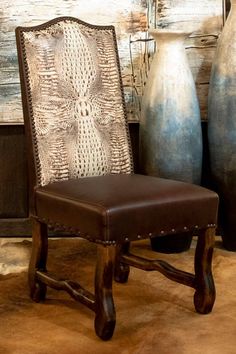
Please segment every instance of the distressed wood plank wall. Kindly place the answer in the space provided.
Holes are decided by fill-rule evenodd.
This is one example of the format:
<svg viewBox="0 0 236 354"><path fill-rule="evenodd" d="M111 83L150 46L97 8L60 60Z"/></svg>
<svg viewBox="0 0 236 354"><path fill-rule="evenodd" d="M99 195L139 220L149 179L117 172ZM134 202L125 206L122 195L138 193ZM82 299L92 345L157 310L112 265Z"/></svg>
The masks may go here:
<svg viewBox="0 0 236 354"><path fill-rule="evenodd" d="M0 124L7 124L17 122L22 122L22 115L17 61L14 30L17 25L36 25L57 16L74 16L91 23L100 24L113 24L116 28L122 70L122 74L128 113L131 120L137 120L139 116L140 102L152 55L155 49L155 44L148 38L147 27L189 28L194 34L187 44L187 49L191 67L196 83L201 107L202 119L206 119L207 113L207 94L211 64L218 36L222 28L224 15L223 6L224 0L118 0L49 0L45 1L31 0L1 0L0 9Z"/></svg>

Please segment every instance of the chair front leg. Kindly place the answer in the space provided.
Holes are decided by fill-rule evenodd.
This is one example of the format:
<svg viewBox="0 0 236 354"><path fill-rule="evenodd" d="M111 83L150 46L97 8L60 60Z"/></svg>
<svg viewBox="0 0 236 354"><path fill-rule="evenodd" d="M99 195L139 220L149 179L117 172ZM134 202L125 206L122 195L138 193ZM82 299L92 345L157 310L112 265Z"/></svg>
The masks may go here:
<svg viewBox="0 0 236 354"><path fill-rule="evenodd" d="M36 275L37 270L46 271L46 266L48 250L48 242L47 225L38 221L37 219L32 219L32 248L31 257L29 265L28 278L30 290L30 295L32 299L36 302L38 302L45 299L46 293L46 285L42 283L37 280L37 273Z"/></svg>
<svg viewBox="0 0 236 354"><path fill-rule="evenodd" d="M97 245L97 261L95 277L95 330L97 335L103 340L108 340L112 337L114 330L116 322L116 316L112 292L112 285L114 268L115 256L115 246L109 246Z"/></svg>
<svg viewBox="0 0 236 354"><path fill-rule="evenodd" d="M194 303L196 311L200 313L205 314L209 313L212 309L214 304L216 295L214 281L212 274L212 259L213 251L215 236L215 228L211 227L201 231L199 235L195 255L195 287L196 291L194 295Z"/></svg>

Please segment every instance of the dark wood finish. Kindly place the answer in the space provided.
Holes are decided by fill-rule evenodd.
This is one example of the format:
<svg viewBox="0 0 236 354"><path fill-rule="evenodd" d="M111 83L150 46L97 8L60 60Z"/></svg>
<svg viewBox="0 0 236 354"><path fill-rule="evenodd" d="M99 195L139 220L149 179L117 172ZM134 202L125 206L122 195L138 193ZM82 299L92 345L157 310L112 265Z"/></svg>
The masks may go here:
<svg viewBox="0 0 236 354"><path fill-rule="evenodd" d="M36 273L37 280L46 285L54 289L59 290L63 290L67 292L71 297L80 302L92 310L95 311L95 296L91 293L85 289L78 283L74 281L68 280L60 280L53 274L49 272L43 272L38 270Z"/></svg>
<svg viewBox="0 0 236 354"><path fill-rule="evenodd" d="M48 242L47 225L40 222L33 218L32 223L32 248L28 274L28 279L30 290L30 295L33 300L37 302L45 299L46 293L46 285L39 279L37 275L37 271L41 271L46 272L46 266L48 250Z"/></svg>
<svg viewBox="0 0 236 354"><path fill-rule="evenodd" d="M102 340L108 340L112 337L114 330L116 322L116 316L112 293L112 284L114 267L115 257L115 246L110 246L106 247L102 245L97 245L97 261L95 279L95 297L96 305L95 328L96 333Z"/></svg>
<svg viewBox="0 0 236 354"><path fill-rule="evenodd" d="M0 203L0 219L11 218L26 218L28 215L28 203L27 199L28 193L26 164L25 151L24 126L21 125L17 126L8 126L0 125L0 196L1 194Z"/></svg>
<svg viewBox="0 0 236 354"><path fill-rule="evenodd" d="M0 237L31 237L32 232L31 229L31 220L28 218L8 218L4 219L0 219Z"/></svg>
<svg viewBox="0 0 236 354"><path fill-rule="evenodd" d="M212 257L213 253L215 229L211 228L205 230L201 230L200 234L199 234L197 246L195 254L195 279L196 277L195 287L196 291L194 297L194 303L196 311L200 313L205 314L209 313L212 309L214 304L216 295L214 281L213 279L211 266L212 264Z"/></svg>
<svg viewBox="0 0 236 354"><path fill-rule="evenodd" d="M85 289L77 282L70 280L60 280L53 274L47 271L46 267L48 250L48 240L47 225L42 223L35 219L32 220L32 251L28 275L30 290L30 294L33 301L38 302L45 299L47 286L57 290L64 290L73 298L86 306L95 312L95 330L100 339L107 340L112 337L114 331L116 320L115 310L112 293L112 284L115 259L115 246L109 246L97 245L97 261L95 277L95 295Z"/></svg>
<svg viewBox="0 0 236 354"><path fill-rule="evenodd" d="M174 281L196 289L194 296L194 302L195 308L198 313L205 314L211 312L215 301L215 287L211 268L215 234L215 228L210 227L205 230L200 230L195 254L195 275L175 268L165 261L159 260L148 260L145 258L128 253L121 256L120 262L143 270L150 271L156 270L168 278Z"/></svg>
<svg viewBox="0 0 236 354"><path fill-rule="evenodd" d="M130 268L128 264L122 262L122 256L123 256L129 253L130 246L130 242L126 242L123 244L118 244L116 248L116 260L115 265L114 278L116 282L122 283L126 283L128 281L129 271L130 273Z"/></svg>
<svg viewBox="0 0 236 354"><path fill-rule="evenodd" d="M148 271L154 271L154 270L159 272L171 280L194 288L195 286L195 278L193 274L179 270L172 266L168 263L164 261L160 260L149 260L143 257L137 256L133 254L129 253L129 254L123 256L121 260L122 260L122 262L134 267L140 269Z"/></svg>
<svg viewBox="0 0 236 354"><path fill-rule="evenodd" d="M209 313L212 309L215 299L215 287L211 267L215 232L215 228L211 227L205 230L200 230L199 233L195 256L195 274L179 270L163 260L151 260L129 253L130 245L129 241L123 244L107 246L101 245L97 245L97 262L95 276L95 295L83 288L79 283L69 280L59 280L51 273L46 270L47 252L47 226L34 219L33 222L33 244L32 255L29 268L29 281L32 299L37 302L45 298L47 286L59 290L64 290L72 297L86 306L95 312L95 330L97 335L104 340L109 340L113 334L116 322L116 315L112 292L113 273L116 281L123 283L127 282L129 273L130 266L147 271L157 271L171 280L196 289L194 296L194 304L197 312L203 314Z"/></svg>
<svg viewBox="0 0 236 354"><path fill-rule="evenodd" d="M1 194L0 203L0 237L23 237L31 235L31 224L28 218L28 192L27 169L25 146L25 133L23 125L0 125L0 196Z"/></svg>

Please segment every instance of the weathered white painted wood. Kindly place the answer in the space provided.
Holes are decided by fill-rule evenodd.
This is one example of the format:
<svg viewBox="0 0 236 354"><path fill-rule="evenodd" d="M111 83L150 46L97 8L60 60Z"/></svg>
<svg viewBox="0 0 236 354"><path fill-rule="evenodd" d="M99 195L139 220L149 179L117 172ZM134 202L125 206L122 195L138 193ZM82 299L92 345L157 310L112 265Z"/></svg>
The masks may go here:
<svg viewBox="0 0 236 354"><path fill-rule="evenodd" d="M37 25L58 16L74 16L92 24L114 25L116 29L124 84L127 87L126 92L127 100L129 100L130 82L130 46L129 48L130 35L134 40L139 38L146 29L146 1L132 0L56 0L39 1L37 0L1 0L0 9L0 123L17 121L18 122L22 121L22 114L20 96L20 91L16 51L14 30L16 26L20 25L24 26ZM139 48L132 48L134 57L139 57Z"/></svg>
<svg viewBox="0 0 236 354"><path fill-rule="evenodd" d="M197 36L191 39L187 44L191 67L196 80L199 98L201 102L202 119L206 119L206 80L202 81L203 73L209 79L210 62L214 52L217 36L221 30L223 21L223 0L116 0L49 0L45 1L31 0L1 0L0 7L0 124L5 122L22 122L22 115L14 30L17 25L36 25L57 16L67 15L78 17L85 21L96 24L113 24L116 28L126 100L130 119L138 118L139 114L140 101L150 64L152 53L154 49L153 42L140 41L148 38L147 27L164 26L175 28L189 27Z"/></svg>
<svg viewBox="0 0 236 354"><path fill-rule="evenodd" d="M221 27L222 23L222 12L223 6L222 0L178 0L157 0L157 10L158 14L157 19L158 23L158 27L169 27L173 29L184 28L188 30L206 33L218 31L216 30Z"/></svg>

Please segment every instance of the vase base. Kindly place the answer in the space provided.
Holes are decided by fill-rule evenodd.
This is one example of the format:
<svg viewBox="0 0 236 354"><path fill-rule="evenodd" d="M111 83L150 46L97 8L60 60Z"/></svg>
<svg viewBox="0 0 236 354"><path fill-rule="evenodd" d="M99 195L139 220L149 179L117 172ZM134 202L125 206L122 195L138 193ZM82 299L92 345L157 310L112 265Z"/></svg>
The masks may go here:
<svg viewBox="0 0 236 354"><path fill-rule="evenodd" d="M164 253L180 253L186 251L190 248L192 239L192 233L186 233L182 234L172 235L168 235L161 237L151 238L151 246L152 250L157 252Z"/></svg>
<svg viewBox="0 0 236 354"><path fill-rule="evenodd" d="M222 235L223 246L225 249L229 251L236 252L236 232L234 235L230 235L228 234Z"/></svg>

